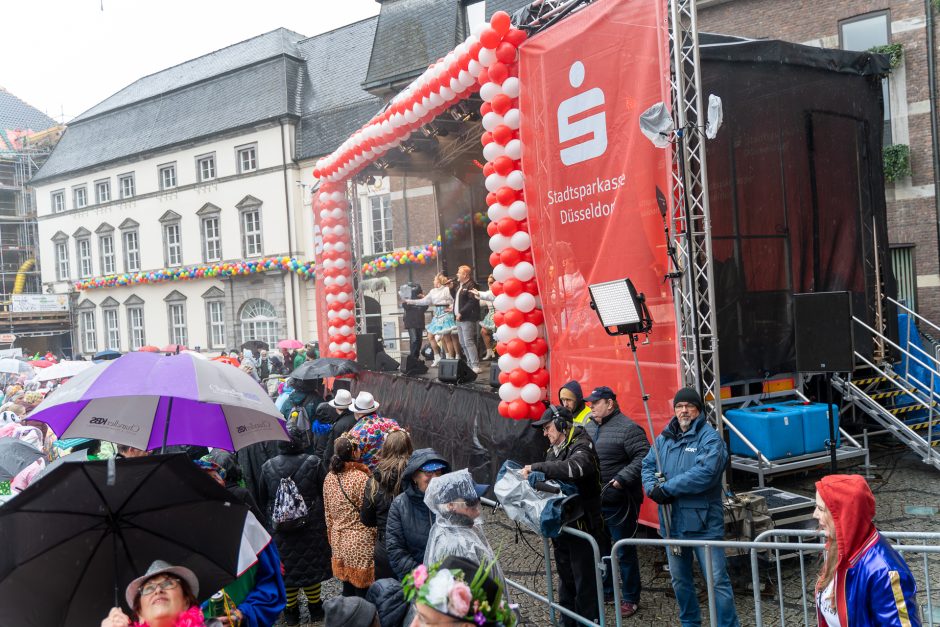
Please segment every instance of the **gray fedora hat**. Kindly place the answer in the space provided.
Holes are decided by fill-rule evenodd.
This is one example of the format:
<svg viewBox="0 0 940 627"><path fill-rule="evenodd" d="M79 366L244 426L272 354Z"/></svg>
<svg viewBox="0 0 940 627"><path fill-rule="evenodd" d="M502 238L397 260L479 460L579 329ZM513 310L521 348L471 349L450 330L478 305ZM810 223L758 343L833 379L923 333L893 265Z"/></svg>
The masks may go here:
<svg viewBox="0 0 940 627"><path fill-rule="evenodd" d="M193 571L187 568L179 566L174 566L162 560L155 560L149 567L145 574L131 581L126 588L125 597L128 607L133 608L135 599L137 598L141 587L146 581L160 574L170 574L180 579L185 582L190 592L194 597L198 597L199 589L199 584L198 579Z"/></svg>

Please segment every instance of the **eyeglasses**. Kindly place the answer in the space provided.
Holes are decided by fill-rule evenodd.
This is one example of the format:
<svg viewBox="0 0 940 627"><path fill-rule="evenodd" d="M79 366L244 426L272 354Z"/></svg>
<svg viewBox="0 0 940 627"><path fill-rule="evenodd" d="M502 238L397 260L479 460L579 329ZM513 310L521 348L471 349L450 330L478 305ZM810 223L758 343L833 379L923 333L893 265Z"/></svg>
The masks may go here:
<svg viewBox="0 0 940 627"><path fill-rule="evenodd" d="M677 403L674 407L675 411L688 410L697 409L696 405L689 403Z"/></svg>
<svg viewBox="0 0 940 627"><path fill-rule="evenodd" d="M154 583L148 584L142 587L140 593L140 597L148 596L154 593L158 590L168 590L176 588L179 584L177 580L172 578L168 578L158 583Z"/></svg>

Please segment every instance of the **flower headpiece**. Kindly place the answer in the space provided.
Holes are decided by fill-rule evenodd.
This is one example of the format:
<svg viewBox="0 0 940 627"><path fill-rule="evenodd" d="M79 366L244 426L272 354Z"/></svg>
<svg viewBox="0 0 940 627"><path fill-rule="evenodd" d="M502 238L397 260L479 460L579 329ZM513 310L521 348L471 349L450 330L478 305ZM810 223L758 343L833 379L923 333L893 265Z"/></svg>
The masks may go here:
<svg viewBox="0 0 940 627"><path fill-rule="evenodd" d="M463 621L481 626L496 626L511 627L516 624L515 616L503 597L501 586L489 577L496 560L485 561L478 566L470 582L464 581L468 570L460 568L443 568L444 563L459 561L452 558L448 558L428 568L422 563L403 580L403 590L406 601L424 604L444 614Z"/></svg>

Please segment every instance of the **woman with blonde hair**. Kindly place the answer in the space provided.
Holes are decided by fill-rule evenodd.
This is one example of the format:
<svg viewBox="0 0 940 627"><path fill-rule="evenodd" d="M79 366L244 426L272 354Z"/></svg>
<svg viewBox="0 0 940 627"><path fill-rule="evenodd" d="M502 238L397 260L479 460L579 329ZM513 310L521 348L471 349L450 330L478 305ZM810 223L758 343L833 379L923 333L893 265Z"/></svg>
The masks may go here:
<svg viewBox="0 0 940 627"><path fill-rule="evenodd" d="M424 297L417 299L404 299L403 302L410 305L434 306L433 318L427 328L428 338L435 355L432 367L437 365L440 360L441 349L436 340L440 340L445 356L450 359L458 358L460 349L456 334L457 330L456 321L453 311L454 300L449 289L450 279L443 274L437 274L434 279L434 287Z"/></svg>
<svg viewBox="0 0 940 627"><path fill-rule="evenodd" d="M364 498L365 485L371 473L368 467L359 461L359 448L346 437L338 437L334 444L334 454L330 461L330 470L323 484L323 498L328 537L332 550L332 574L342 582L342 595L364 597L368 588L374 581L374 549L376 530L361 524L360 512Z"/></svg>
<svg viewBox="0 0 940 627"><path fill-rule="evenodd" d="M376 580L384 578L396 578L388 559L385 538L388 513L392 501L402 491L403 473L413 451L412 441L408 433L401 429L387 434L379 455L379 459L375 472L367 481L360 516L362 523L368 527L376 527L377 533L374 554Z"/></svg>

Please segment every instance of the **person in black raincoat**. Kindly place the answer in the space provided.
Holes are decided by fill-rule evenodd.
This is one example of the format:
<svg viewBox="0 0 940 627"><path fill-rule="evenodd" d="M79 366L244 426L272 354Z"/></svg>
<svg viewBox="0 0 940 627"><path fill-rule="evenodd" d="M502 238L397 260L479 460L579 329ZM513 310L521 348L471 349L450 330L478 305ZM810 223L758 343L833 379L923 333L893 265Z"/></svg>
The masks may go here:
<svg viewBox="0 0 940 627"><path fill-rule="evenodd" d="M450 471L450 464L430 447L414 451L404 471L402 477L405 487L403 492L394 498L389 510L386 531L386 545L389 561L396 578L400 580L422 563L427 545L430 529L434 522L434 516L424 501L424 493L430 480L435 476L440 476Z"/></svg>
<svg viewBox="0 0 940 627"><path fill-rule="evenodd" d="M323 616L323 608L320 600L321 582L332 578L331 554L323 508L322 492L325 473L318 457L303 453L304 437L293 425L287 429L291 441L278 443L280 454L265 463L262 469L261 494L267 518L270 520L281 479L290 477L303 497L309 511L307 523L300 528L287 531L275 531L274 538L284 566L284 583L287 593L287 605L284 615L288 625L299 625L299 611L298 596L301 588L306 596L312 622Z"/></svg>
<svg viewBox="0 0 940 627"><path fill-rule="evenodd" d="M385 536L389 509L394 498L400 494L404 486L402 476L413 452L413 447L409 434L403 430L389 432L386 436L376 470L366 483L360 514L361 521L365 526L377 528L377 535L374 551L375 579L392 578L396 577L388 559Z"/></svg>
<svg viewBox="0 0 940 627"><path fill-rule="evenodd" d="M357 416L350 411L353 400L349 390L339 389L333 399L322 403L317 407L315 415L311 416L314 433L314 441L313 448L317 456L321 458L325 471L328 471L329 463L334 453L334 446L335 440L354 426L357 421Z"/></svg>

